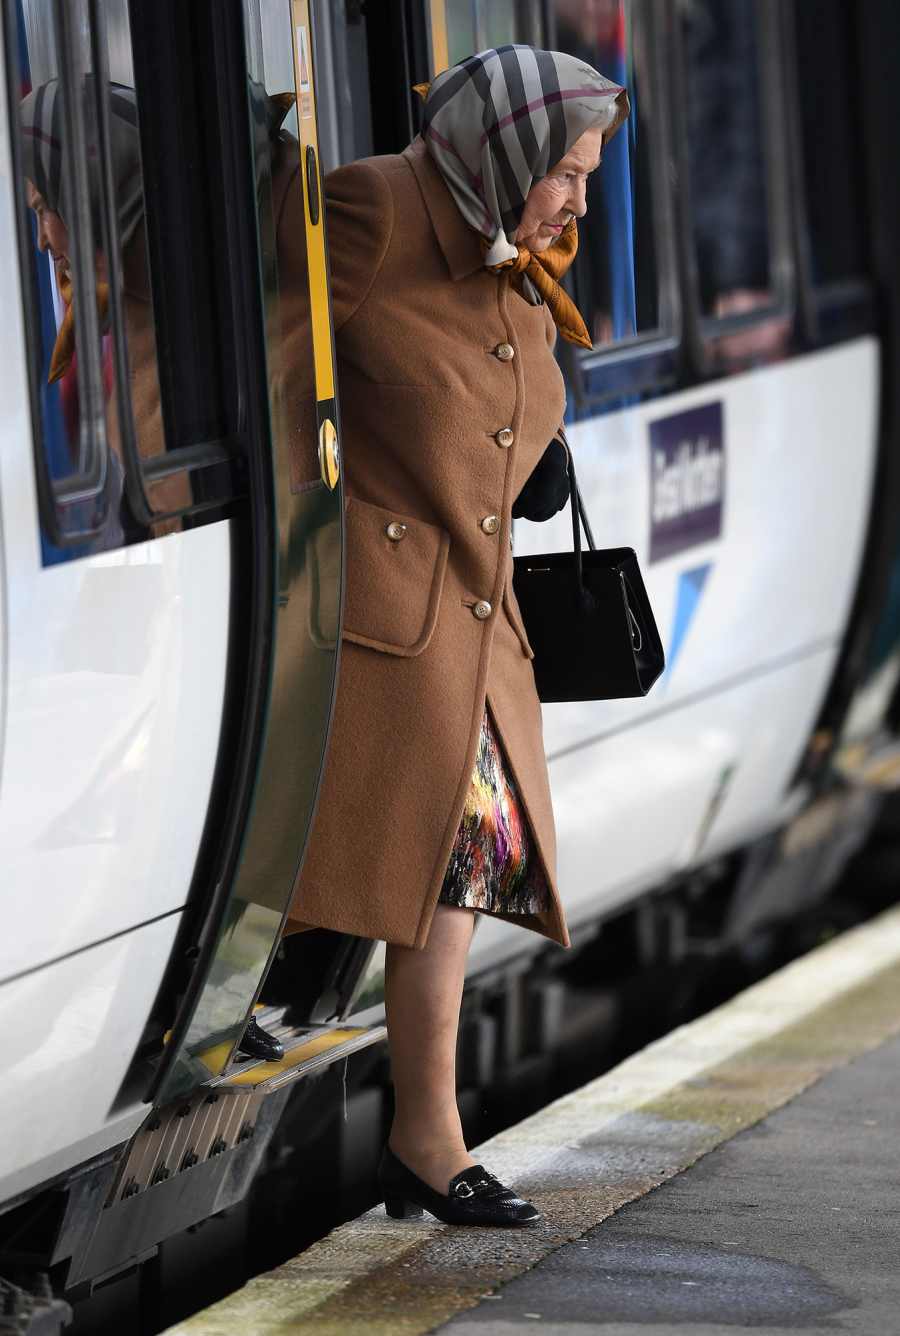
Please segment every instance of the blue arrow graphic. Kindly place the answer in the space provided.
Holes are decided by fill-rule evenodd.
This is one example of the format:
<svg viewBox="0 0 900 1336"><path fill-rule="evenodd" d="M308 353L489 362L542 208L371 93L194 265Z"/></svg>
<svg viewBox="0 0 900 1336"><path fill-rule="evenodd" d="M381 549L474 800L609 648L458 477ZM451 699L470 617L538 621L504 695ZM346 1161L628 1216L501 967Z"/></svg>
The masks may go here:
<svg viewBox="0 0 900 1336"><path fill-rule="evenodd" d="M674 664L683 644L700 599L708 575L713 563L707 563L681 573L679 577L672 631L667 657L667 677L671 674Z"/></svg>

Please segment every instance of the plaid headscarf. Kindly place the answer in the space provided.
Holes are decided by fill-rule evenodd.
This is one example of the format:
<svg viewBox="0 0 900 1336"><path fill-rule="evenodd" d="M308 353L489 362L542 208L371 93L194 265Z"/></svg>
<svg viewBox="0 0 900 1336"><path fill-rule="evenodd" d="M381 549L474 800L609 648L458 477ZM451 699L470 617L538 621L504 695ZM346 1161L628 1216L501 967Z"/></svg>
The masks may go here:
<svg viewBox="0 0 900 1336"><path fill-rule="evenodd" d="M58 79L52 79L31 91L20 103L19 112L24 172L51 210L58 213L67 227L72 227L72 217L65 191L61 142L66 132L63 99ZM113 82L109 86L109 114L112 162L121 246L133 237L144 209L135 90ZM65 375L72 363L76 343L72 275L59 276L59 288L66 311L58 331L48 371L48 383L53 383ZM99 167L99 156L92 141L88 158L94 169L90 181L90 200L95 240L101 236L99 183L95 174ZM91 75L83 77L82 93L88 137L92 140L94 81ZM109 296L108 283L96 281L96 301L102 328L106 328Z"/></svg>
<svg viewBox="0 0 900 1336"><path fill-rule="evenodd" d="M547 299L555 318L566 302L577 318L559 323L561 333L572 341L591 345L583 321L556 281L577 250L577 230L573 221L554 246L535 256L509 239L520 224L526 198L532 186L545 177L589 127L603 128L605 145L630 113L626 91L575 56L521 45L511 45L481 52L439 74L431 84L425 97L422 135L464 219L486 240L484 266L493 269L509 266L532 277L533 285L524 284L523 293L534 303Z"/></svg>
<svg viewBox="0 0 900 1336"><path fill-rule="evenodd" d="M58 79L53 79L36 88L22 100L19 107L24 171L51 209L60 214L67 226L72 227L72 216L64 192L61 144L66 131L63 99ZM109 114L113 175L121 245L125 245L132 236L143 213L143 195L135 89L113 82L109 86ZM85 76L82 89L87 127L93 126L93 76ZM90 197L97 237L101 236L99 222L99 182L91 179ZM91 162L98 160L91 144Z"/></svg>

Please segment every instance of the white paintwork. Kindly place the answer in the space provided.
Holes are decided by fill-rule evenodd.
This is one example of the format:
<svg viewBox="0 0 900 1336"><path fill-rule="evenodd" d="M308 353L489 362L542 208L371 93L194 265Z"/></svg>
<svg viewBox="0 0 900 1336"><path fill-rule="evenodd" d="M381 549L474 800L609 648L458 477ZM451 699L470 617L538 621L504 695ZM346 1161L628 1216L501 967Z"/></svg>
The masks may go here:
<svg viewBox="0 0 900 1336"><path fill-rule="evenodd" d="M127 1139L146 1115L145 1104L109 1113L140 1038L176 934L181 914L175 914L0 985L0 1033L4 1034L3 1079L0 1090L0 1201L80 1163L89 1155Z"/></svg>
<svg viewBox="0 0 900 1336"><path fill-rule="evenodd" d="M224 522L44 569L41 564L16 246L9 189L0 188L0 291L5 294L5 319L0 322L0 521L8 582L5 624L8 651L0 833L4 932L0 933L0 980L173 910L185 902L205 818L221 723L229 610L230 560L228 525ZM0 187L9 179L5 99L0 112Z"/></svg>
<svg viewBox="0 0 900 1336"><path fill-rule="evenodd" d="M2 467L0 467L0 806L3 800L3 764L5 741L7 703L8 653L8 643L6 609L7 605L7 585L2 516ZM0 349L0 359L2 359L2 349Z"/></svg>
<svg viewBox="0 0 900 1336"><path fill-rule="evenodd" d="M846 624L866 534L877 442L878 344L868 338L574 426L569 433L597 544L635 547L665 647L669 650L679 574L709 561L713 565L675 664L644 699L544 705L544 727L558 835L560 885L571 924L607 912L672 875L777 825L791 775L823 700ZM721 536L649 565L649 422L715 399L724 401L725 501ZM523 949L521 932L497 920L483 921L470 955L472 973ZM517 526L516 553L571 549L568 511L547 524ZM710 823L710 806L724 782L722 801Z"/></svg>
<svg viewBox="0 0 900 1336"><path fill-rule="evenodd" d="M226 525L215 525L44 570L35 561L33 506L10 503L29 488L10 486L7 472L2 500L9 562L14 575L9 606L9 700L0 827L4 919L17 929L0 937L0 979L175 909L185 903L204 822L218 743L224 686L228 612L229 557Z"/></svg>
<svg viewBox="0 0 900 1336"><path fill-rule="evenodd" d="M694 389L572 427L568 430L597 545L635 547L664 644L668 650L679 573L709 561L713 562L696 617L676 663L645 699L544 706L547 754L601 734L744 673L843 634L867 527L875 455L878 396L878 343L869 338ZM716 399L724 402L725 488L723 526L720 538L649 565L649 422ZM571 528L565 511L548 524L516 526L516 553L571 549Z"/></svg>

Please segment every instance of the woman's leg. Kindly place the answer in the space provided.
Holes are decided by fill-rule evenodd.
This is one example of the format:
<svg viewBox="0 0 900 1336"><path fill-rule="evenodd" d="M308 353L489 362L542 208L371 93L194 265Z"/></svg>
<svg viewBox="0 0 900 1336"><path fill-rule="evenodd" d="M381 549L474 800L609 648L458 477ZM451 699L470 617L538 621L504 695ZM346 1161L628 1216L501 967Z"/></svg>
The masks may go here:
<svg viewBox="0 0 900 1336"><path fill-rule="evenodd" d="M406 1166L437 1191L446 1194L450 1178L475 1163L466 1150L456 1100L455 1060L459 1017L467 954L472 938L475 915L472 911L438 904L426 945L422 950L393 945L387 946L385 993L388 1033L396 1109L389 1139L390 1148Z"/></svg>

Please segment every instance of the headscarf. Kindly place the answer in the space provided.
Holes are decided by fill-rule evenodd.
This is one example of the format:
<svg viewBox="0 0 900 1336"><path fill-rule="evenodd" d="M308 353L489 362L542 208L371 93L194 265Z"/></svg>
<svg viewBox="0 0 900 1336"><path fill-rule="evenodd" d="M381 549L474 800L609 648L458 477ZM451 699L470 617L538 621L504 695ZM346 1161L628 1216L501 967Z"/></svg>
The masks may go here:
<svg viewBox="0 0 900 1336"><path fill-rule="evenodd" d="M62 165L62 142L66 132L64 106L59 80L53 79L37 87L22 100L19 111L22 137L24 170L51 209L58 213L71 227L71 212L65 198ZM116 83L109 83L109 127L114 189L121 245L127 244L134 232L143 213L143 192L135 89ZM83 81L83 95L88 134L93 123L94 78L86 75ZM92 184L91 205L99 235L99 191Z"/></svg>
<svg viewBox="0 0 900 1336"><path fill-rule="evenodd" d="M19 109L24 172L50 208L71 228L71 209L65 195L62 148L65 132L65 111L59 79L52 79L33 90L21 101ZM114 186L120 241L123 248L134 234L142 216L144 206L135 89L112 82L109 86L109 125ZM61 277L59 287L66 311L58 332L51 359L48 382L52 383L62 377L70 367L76 349L72 283L69 277ZM92 101L95 91L93 76L85 76L82 89L87 127L93 126ZM90 203L96 237L101 236L99 186L92 180ZM97 304L102 328L106 323L109 294L107 284L97 281Z"/></svg>
<svg viewBox="0 0 900 1336"><path fill-rule="evenodd" d="M537 255L510 239L520 223L528 192L558 163L588 128L601 127L606 145L630 112L627 92L577 57L520 45L510 45L481 52L439 74L425 92L422 136L464 219L483 237L485 266L494 272L508 268L523 276L522 294L535 305L545 300L563 338L590 348L592 344L582 317L558 282L577 252L577 224L572 220L555 243Z"/></svg>

